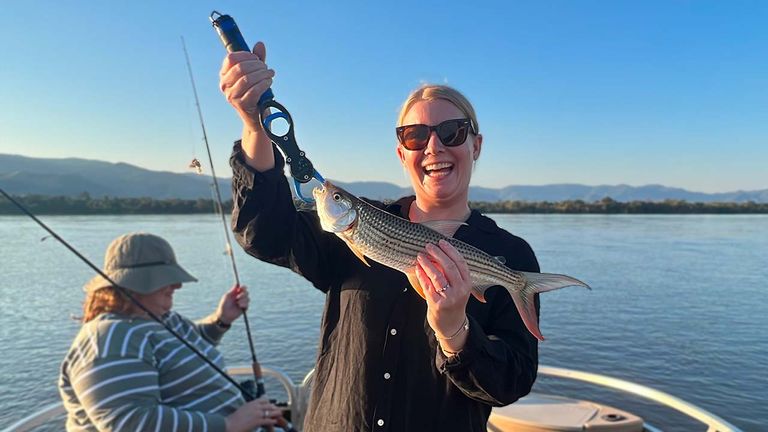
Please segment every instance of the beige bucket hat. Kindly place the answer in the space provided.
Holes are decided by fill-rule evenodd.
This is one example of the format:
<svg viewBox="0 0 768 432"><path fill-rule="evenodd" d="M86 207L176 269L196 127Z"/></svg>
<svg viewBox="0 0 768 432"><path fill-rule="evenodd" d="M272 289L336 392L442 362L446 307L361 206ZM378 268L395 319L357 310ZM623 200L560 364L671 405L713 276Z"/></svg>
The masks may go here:
<svg viewBox="0 0 768 432"><path fill-rule="evenodd" d="M102 271L118 285L136 293L143 294L151 293L161 288L172 284L198 281L178 264L174 252L169 243L161 237L146 233L130 233L121 236L112 241L108 247L106 252ZM99 274L83 286L85 291L92 291L112 285Z"/></svg>

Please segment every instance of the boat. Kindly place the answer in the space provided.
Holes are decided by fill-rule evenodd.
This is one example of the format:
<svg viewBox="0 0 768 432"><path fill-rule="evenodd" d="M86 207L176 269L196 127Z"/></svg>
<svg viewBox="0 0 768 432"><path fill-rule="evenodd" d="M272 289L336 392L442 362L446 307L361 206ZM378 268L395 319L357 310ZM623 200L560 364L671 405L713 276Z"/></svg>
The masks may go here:
<svg viewBox="0 0 768 432"><path fill-rule="evenodd" d="M487 432L569 432L584 431L607 432L661 432L667 430L665 424L651 424L640 417L627 411L599 403L555 395L534 392L510 405L493 409L487 427ZM563 380L577 381L641 398L658 406L676 411L701 425L701 431L712 432L742 432L738 428L712 413L667 393L632 382L598 374L570 369L540 365L538 370L539 376ZM307 408L314 374L311 370L298 385L284 372L277 368L263 367L264 376L280 383L285 393L285 400L278 402L294 425L301 425ZM61 430L64 420L65 410L61 402L55 402L5 428L1 432L23 432L37 430ZM237 379L248 379L253 371L250 366L235 366L227 369L228 373Z"/></svg>

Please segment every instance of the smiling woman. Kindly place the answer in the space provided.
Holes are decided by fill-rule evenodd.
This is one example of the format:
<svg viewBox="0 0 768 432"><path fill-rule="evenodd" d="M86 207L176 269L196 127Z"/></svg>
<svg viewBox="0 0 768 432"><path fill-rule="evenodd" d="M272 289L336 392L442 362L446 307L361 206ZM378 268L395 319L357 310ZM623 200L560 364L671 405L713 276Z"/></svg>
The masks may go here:
<svg viewBox="0 0 768 432"><path fill-rule="evenodd" d="M417 198L410 210L415 221L424 217L424 213L430 213L430 219L466 219L469 213L468 200L469 183L471 178L473 162L479 158L483 139L480 134L475 112L471 104L461 93L450 87L437 85L427 85L416 90L407 98L401 110L399 121L400 125L396 130L400 145L397 149L398 157L408 173Z"/></svg>
<svg viewBox="0 0 768 432"><path fill-rule="evenodd" d="M258 42L252 52L229 53L220 71L220 87L243 121L243 134L232 154L234 207L232 219L237 240L251 256L294 270L327 295L312 394L304 425L304 430L341 431L395 431L406 430L485 431L491 408L512 403L528 393L535 380L538 363L538 341L527 330L507 290L488 289L482 302L470 297L472 284L466 259L447 240L417 248L408 264L419 283L412 284L401 271L376 264L366 266L337 236L323 231L317 213L295 209L283 171L285 162L256 117L260 97L271 85L275 72L265 64L266 47ZM372 204L392 214L417 223L456 221L458 228L447 234L504 261L511 269L539 273L538 261L527 242L498 227L491 219L468 207L468 190L474 160L479 158L482 142L474 109L466 98L451 87L435 85L419 88L406 99L396 130L397 156L409 175L415 195L388 205ZM538 296L527 302L529 322L538 322ZM420 285L422 297L408 287Z"/></svg>

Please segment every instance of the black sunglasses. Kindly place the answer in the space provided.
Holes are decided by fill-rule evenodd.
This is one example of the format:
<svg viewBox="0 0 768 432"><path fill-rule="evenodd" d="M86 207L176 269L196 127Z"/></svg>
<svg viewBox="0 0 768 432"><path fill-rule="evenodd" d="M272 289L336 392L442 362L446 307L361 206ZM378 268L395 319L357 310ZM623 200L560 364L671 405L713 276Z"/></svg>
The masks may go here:
<svg viewBox="0 0 768 432"><path fill-rule="evenodd" d="M462 145L466 140L468 132L477 133L475 127L470 119L465 118L463 119L453 119L444 121L437 125L432 126L421 124L405 125L396 128L396 133L400 144L407 149L413 151L425 149L429 141L431 133L435 131L442 144L448 147L453 147Z"/></svg>

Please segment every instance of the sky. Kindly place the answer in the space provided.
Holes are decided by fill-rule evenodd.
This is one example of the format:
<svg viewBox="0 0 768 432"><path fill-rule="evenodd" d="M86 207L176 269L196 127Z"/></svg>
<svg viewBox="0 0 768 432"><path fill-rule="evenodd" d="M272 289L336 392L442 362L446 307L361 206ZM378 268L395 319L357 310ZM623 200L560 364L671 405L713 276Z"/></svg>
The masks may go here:
<svg viewBox="0 0 768 432"><path fill-rule="evenodd" d="M208 164L180 39L186 39L217 175L229 177L228 157L242 124L218 89L218 74L225 52L207 18L213 9L233 16L250 45L261 39L267 46L267 64L276 71L273 94L292 114L298 143L325 177L343 181L386 181L405 186L409 183L396 156L394 128L399 107L410 91L425 83L446 83L463 91L476 107L484 143L471 184L488 187L561 183L646 185L659 184L704 192L768 189L768 1L493 1L489 2L413 1L360 2L148 1L67 1L7 0L2 3L6 12L0 32L0 153L56 158L74 157L128 163L151 169L184 172L193 156Z"/></svg>

